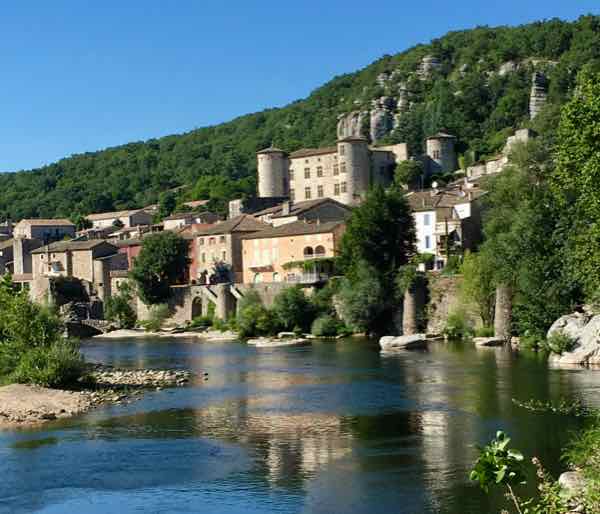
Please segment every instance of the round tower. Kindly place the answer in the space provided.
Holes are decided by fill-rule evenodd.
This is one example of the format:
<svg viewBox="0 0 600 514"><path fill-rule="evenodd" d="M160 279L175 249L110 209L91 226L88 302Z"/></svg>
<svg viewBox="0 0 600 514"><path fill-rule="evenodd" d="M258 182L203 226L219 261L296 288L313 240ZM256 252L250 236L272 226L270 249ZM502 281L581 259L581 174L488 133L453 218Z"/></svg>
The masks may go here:
<svg viewBox="0 0 600 514"><path fill-rule="evenodd" d="M442 132L436 134L427 138L426 143L426 152L429 159L429 173L441 173L454 172L457 168L457 160L454 146L456 137L452 135Z"/></svg>
<svg viewBox="0 0 600 514"><path fill-rule="evenodd" d="M342 203L349 205L360 203L361 199L369 189L371 171L370 160L370 152L367 139L362 137L348 137L337 141L338 153L338 159L340 174L334 178L339 179L340 194L339 199Z"/></svg>
<svg viewBox="0 0 600 514"><path fill-rule="evenodd" d="M257 152L258 186L258 197L280 197L289 196L289 165L288 156L286 152L278 148L270 147Z"/></svg>

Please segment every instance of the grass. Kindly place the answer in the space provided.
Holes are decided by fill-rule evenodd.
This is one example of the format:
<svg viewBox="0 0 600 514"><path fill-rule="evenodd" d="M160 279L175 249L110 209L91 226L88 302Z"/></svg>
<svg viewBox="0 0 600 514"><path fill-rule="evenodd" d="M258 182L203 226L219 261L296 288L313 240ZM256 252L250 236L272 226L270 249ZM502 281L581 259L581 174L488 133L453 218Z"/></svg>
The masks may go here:
<svg viewBox="0 0 600 514"><path fill-rule="evenodd" d="M600 512L600 414L597 414L593 423L574 439L568 447L564 456L571 466L582 469L584 476L587 481L587 486L586 491L582 499L587 513Z"/></svg>

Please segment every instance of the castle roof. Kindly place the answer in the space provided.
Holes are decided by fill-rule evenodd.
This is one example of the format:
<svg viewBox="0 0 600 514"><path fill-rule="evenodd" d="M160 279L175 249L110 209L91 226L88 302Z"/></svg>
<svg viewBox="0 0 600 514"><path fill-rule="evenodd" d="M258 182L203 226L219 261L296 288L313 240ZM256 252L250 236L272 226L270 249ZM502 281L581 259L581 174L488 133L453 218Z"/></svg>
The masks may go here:
<svg viewBox="0 0 600 514"><path fill-rule="evenodd" d="M314 148L310 148L300 149L295 151L290 154L290 158L294 159L295 158L299 158L318 155L322 155L329 154L338 152L336 145L331 147Z"/></svg>
<svg viewBox="0 0 600 514"><path fill-rule="evenodd" d="M272 146L269 147L264 149L257 152L257 154L261 154L280 153L286 154L288 153L283 150Z"/></svg>

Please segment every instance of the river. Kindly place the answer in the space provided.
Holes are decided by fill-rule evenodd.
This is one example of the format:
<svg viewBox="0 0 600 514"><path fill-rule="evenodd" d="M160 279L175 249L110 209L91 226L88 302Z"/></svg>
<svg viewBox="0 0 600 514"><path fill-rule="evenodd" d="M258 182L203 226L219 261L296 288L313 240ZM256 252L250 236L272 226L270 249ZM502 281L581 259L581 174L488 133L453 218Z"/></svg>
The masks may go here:
<svg viewBox="0 0 600 514"><path fill-rule="evenodd" d="M552 473L560 471L560 450L579 421L565 416L531 413L511 401L577 399L593 404L600 396L600 372L581 370L563 371L549 370L543 358L518 355L504 349L477 349L467 343L430 345L430 350L381 355L375 343L363 340L320 342L300 348L258 349L239 343L195 343L188 340L155 340L91 341L82 345L87 359L123 367L184 368L201 372L189 387L149 392L139 402L104 407L76 418L52 422L40 429L0 432L0 512L14 514L36 512L47 514L146 513L347 513L351 514L432 513L475 514L499 512L504 500L500 493L487 497L468 481L467 475L477 454L476 444L485 444L499 428L509 432L515 446L528 455L538 455Z"/></svg>

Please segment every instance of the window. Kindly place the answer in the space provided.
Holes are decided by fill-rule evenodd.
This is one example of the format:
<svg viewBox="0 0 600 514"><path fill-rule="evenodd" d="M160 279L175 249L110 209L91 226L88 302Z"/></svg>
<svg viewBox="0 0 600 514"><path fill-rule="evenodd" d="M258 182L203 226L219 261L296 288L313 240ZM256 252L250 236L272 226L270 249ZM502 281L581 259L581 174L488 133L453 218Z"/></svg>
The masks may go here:
<svg viewBox="0 0 600 514"><path fill-rule="evenodd" d="M341 173L346 173L346 165L345 163L341 163L340 165Z"/></svg>
<svg viewBox="0 0 600 514"><path fill-rule="evenodd" d="M306 179L310 179L310 168L305 168L304 171L304 178Z"/></svg>
<svg viewBox="0 0 600 514"><path fill-rule="evenodd" d="M440 151L438 150L433 150L433 159L438 160L436 159L440 159Z"/></svg>
<svg viewBox="0 0 600 514"><path fill-rule="evenodd" d="M333 175L335 176L339 175L339 168L338 164L334 164L333 169Z"/></svg>
<svg viewBox="0 0 600 514"><path fill-rule="evenodd" d="M222 236L220 236L219 241L220 243L224 243L226 242L226 238L223 234Z"/></svg>
<svg viewBox="0 0 600 514"><path fill-rule="evenodd" d="M427 235L425 237L425 247L426 249L430 249L431 247L431 242L430 237L431 236Z"/></svg>
<svg viewBox="0 0 600 514"><path fill-rule="evenodd" d="M320 245L315 248L314 253L315 257L324 257L326 252L325 253L325 248L321 245Z"/></svg>
<svg viewBox="0 0 600 514"><path fill-rule="evenodd" d="M215 245L216 243L216 238L214 237L210 237L208 243L210 245Z"/></svg>
<svg viewBox="0 0 600 514"><path fill-rule="evenodd" d="M290 181L294 180L294 171L295 170L291 169L289 171L289 179Z"/></svg>
<svg viewBox="0 0 600 514"><path fill-rule="evenodd" d="M305 190L305 199L311 199L311 189L310 187L306 187Z"/></svg>
<svg viewBox="0 0 600 514"><path fill-rule="evenodd" d="M425 226L429 226L431 223L430 214L428 213L427 212L424 216L424 224Z"/></svg>
<svg viewBox="0 0 600 514"><path fill-rule="evenodd" d="M340 185L341 184L338 183L334 184L334 194L335 196L339 196L340 194Z"/></svg>
<svg viewBox="0 0 600 514"><path fill-rule="evenodd" d="M345 153L345 147L344 145L340 145L339 148L339 153L340 155L344 155Z"/></svg>
<svg viewBox="0 0 600 514"><path fill-rule="evenodd" d="M317 189L317 195L320 199L321 198L324 196L324 189L322 185L319 185Z"/></svg>
<svg viewBox="0 0 600 514"><path fill-rule="evenodd" d="M203 253L201 255L201 261L202 263L206 263L206 255L207 254Z"/></svg>
<svg viewBox="0 0 600 514"><path fill-rule="evenodd" d="M342 193L346 193L347 191L347 186L346 182L342 182L341 185L341 191Z"/></svg>
<svg viewBox="0 0 600 514"><path fill-rule="evenodd" d="M222 261L226 261L227 259L227 253L224 249L222 252L221 258L222 256Z"/></svg>
<svg viewBox="0 0 600 514"><path fill-rule="evenodd" d="M304 258L312 258L313 256L313 251L312 247L305 247L303 251L303 254Z"/></svg>
<svg viewBox="0 0 600 514"><path fill-rule="evenodd" d="M309 160L307 159L305 159L305 164L308 164L309 162Z"/></svg>
<svg viewBox="0 0 600 514"><path fill-rule="evenodd" d="M318 166L317 169L317 177L322 177L323 175L323 168L322 166Z"/></svg>
<svg viewBox="0 0 600 514"><path fill-rule="evenodd" d="M290 199L290 200L294 201L295 199L295 193L294 189L290 189L289 193Z"/></svg>

